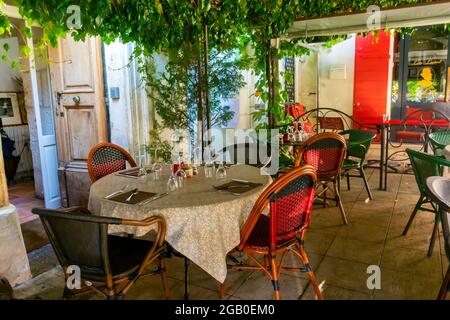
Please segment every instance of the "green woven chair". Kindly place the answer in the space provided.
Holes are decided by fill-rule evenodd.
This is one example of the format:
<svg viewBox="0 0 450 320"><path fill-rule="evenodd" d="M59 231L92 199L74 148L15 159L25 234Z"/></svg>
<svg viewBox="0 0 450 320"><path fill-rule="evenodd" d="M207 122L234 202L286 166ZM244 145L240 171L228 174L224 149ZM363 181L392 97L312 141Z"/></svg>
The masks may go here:
<svg viewBox="0 0 450 320"><path fill-rule="evenodd" d="M432 148L435 155L442 155L442 153L444 149L447 145L450 145L450 131L438 131L434 132L431 132L428 136L428 138Z"/></svg>
<svg viewBox="0 0 450 320"><path fill-rule="evenodd" d="M374 133L364 130L351 129L339 132L342 135L348 135L347 146L347 151L346 158L343 164L343 175L345 175L347 179L347 187L350 191L350 177L358 177L363 179L366 189L370 199L373 199L371 191L364 171L365 159L371 143L375 137ZM359 174L357 175L350 175L350 170L357 170Z"/></svg>
<svg viewBox="0 0 450 320"><path fill-rule="evenodd" d="M442 176L444 167L450 167L450 161L444 159L440 157L409 149L406 150L411 162L415 177L420 193L420 197L402 234L406 235L416 215L419 210L424 211L433 212L435 215L435 222L431 239L428 251L428 257L431 257L441 217L436 204L432 200L432 195L430 195L427 187L426 186L426 178L433 176ZM428 203L431 204L432 209L423 206Z"/></svg>

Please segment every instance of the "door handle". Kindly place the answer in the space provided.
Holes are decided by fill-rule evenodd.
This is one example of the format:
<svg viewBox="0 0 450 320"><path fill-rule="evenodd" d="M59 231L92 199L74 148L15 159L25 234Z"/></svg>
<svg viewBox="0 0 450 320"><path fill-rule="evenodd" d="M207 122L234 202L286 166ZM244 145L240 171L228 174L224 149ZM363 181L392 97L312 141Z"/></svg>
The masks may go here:
<svg viewBox="0 0 450 320"><path fill-rule="evenodd" d="M79 96L74 96L73 99L72 99L75 104L79 104L81 100Z"/></svg>
<svg viewBox="0 0 450 320"><path fill-rule="evenodd" d="M55 109L56 109L55 112L56 117L58 117L60 114L61 101L63 93L58 91L57 93L56 91L56 99L57 105Z"/></svg>

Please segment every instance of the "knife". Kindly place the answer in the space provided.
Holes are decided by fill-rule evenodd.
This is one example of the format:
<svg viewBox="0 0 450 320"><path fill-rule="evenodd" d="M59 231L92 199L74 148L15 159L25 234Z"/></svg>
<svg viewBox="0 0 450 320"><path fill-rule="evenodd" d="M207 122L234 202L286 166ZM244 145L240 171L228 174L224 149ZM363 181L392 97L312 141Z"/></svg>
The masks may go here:
<svg viewBox="0 0 450 320"><path fill-rule="evenodd" d="M245 180L236 179L232 179L232 181L244 183L251 183L249 181Z"/></svg>
<svg viewBox="0 0 450 320"><path fill-rule="evenodd" d="M156 195L137 204L140 206L144 205L150 202L161 198L168 195L168 193L163 193Z"/></svg>

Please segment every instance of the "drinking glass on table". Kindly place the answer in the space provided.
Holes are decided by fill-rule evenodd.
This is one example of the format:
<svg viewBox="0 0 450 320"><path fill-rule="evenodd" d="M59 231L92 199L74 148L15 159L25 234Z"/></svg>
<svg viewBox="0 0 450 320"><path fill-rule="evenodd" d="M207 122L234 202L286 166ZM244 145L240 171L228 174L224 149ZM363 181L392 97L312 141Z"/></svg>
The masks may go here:
<svg viewBox="0 0 450 320"><path fill-rule="evenodd" d="M175 175L171 174L173 175L170 175L167 183L167 189L169 192L173 192L177 190L178 186L177 181Z"/></svg>
<svg viewBox="0 0 450 320"><path fill-rule="evenodd" d="M136 155L136 157L138 168L138 172L137 176L139 181L139 184L145 184L147 180L147 172L146 167L148 159L147 153L141 147Z"/></svg>
<svg viewBox="0 0 450 320"><path fill-rule="evenodd" d="M219 165L218 169L216 171L216 178L218 179L222 179L226 178L226 170L223 164L223 162L222 161Z"/></svg>
<svg viewBox="0 0 450 320"><path fill-rule="evenodd" d="M152 166L151 168L153 173L154 179L155 180L160 180L162 176L162 165L158 160L158 149L155 149L155 158L154 156L155 161Z"/></svg>
<svg viewBox="0 0 450 320"><path fill-rule="evenodd" d="M208 178L212 178L214 174L214 172L215 166L213 162L207 162L204 167L205 173L205 177Z"/></svg>

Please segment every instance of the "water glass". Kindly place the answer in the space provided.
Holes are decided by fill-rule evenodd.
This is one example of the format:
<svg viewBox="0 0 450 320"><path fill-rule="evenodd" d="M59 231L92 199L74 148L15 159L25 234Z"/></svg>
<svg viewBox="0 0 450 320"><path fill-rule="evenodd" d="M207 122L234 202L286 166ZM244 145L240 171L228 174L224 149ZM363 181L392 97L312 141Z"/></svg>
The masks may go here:
<svg viewBox="0 0 450 320"><path fill-rule="evenodd" d="M170 175L170 176L167 183L167 188L168 192L173 192L177 190L178 186L176 178L174 175Z"/></svg>
<svg viewBox="0 0 450 320"><path fill-rule="evenodd" d="M226 170L223 164L224 163L221 163L216 171L216 178L219 179L225 179L226 177Z"/></svg>
<svg viewBox="0 0 450 320"><path fill-rule="evenodd" d="M177 171L176 174L175 173L178 188L180 188L184 186L185 180L187 177L187 175L185 171L181 169Z"/></svg>
<svg viewBox="0 0 450 320"><path fill-rule="evenodd" d="M205 173L205 177L208 178L212 178L214 174L214 170L215 168L214 163L206 163L204 167Z"/></svg>
<svg viewBox="0 0 450 320"><path fill-rule="evenodd" d="M154 174L154 180L160 180L162 176L162 165L159 163L154 163L152 167L152 170Z"/></svg>

